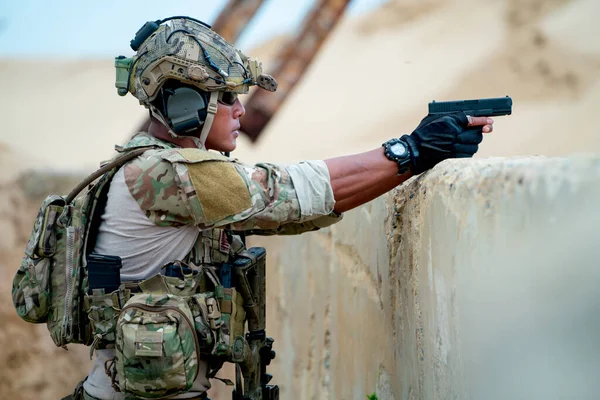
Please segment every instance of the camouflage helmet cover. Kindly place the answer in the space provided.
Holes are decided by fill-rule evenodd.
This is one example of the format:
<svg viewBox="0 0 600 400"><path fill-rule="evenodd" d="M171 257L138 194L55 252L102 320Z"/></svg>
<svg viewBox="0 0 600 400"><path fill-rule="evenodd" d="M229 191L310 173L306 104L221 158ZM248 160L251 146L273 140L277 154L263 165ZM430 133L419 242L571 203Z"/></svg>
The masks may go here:
<svg viewBox="0 0 600 400"><path fill-rule="evenodd" d="M196 20L183 17L177 17L160 24L156 30L142 42L136 54L132 59L129 74L128 90L143 104L147 106L157 95L161 86L169 79L174 79L208 92L229 91L241 94L247 93L250 86L257 85L269 91L275 91L278 83L270 76L262 73L262 67L258 60L251 60L206 25Z"/></svg>

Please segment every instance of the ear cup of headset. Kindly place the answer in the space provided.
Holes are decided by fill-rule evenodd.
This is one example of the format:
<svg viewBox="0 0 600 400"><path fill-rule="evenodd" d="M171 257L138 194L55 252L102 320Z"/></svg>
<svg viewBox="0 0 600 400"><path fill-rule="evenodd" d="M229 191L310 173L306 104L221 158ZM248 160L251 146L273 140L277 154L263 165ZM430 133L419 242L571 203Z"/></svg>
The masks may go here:
<svg viewBox="0 0 600 400"><path fill-rule="evenodd" d="M180 87L166 91L168 94L164 100L165 116L170 124L172 129L176 134L184 136L188 133L191 133L204 124L207 115L208 97L204 92L187 87Z"/></svg>

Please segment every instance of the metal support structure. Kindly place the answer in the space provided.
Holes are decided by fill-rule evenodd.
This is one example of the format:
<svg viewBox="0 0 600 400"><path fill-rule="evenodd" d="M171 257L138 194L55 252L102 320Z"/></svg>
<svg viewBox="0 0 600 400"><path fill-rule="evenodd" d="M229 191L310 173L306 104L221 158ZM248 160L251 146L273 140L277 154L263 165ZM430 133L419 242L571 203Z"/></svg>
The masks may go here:
<svg viewBox="0 0 600 400"><path fill-rule="evenodd" d="M264 3L264 0L230 0L220 13L216 20L212 25L212 29L218 33L226 40L230 43L234 43L239 37L244 29L263 3Z"/></svg>
<svg viewBox="0 0 600 400"><path fill-rule="evenodd" d="M266 71L275 77L279 84L277 91L273 93L257 90L253 92L245 104L246 114L241 121L241 130L250 137L251 141L256 141L263 129L299 81L326 39L342 16L350 0L319 0L305 18L300 33L286 44L276 58L277 64L274 69Z"/></svg>
<svg viewBox="0 0 600 400"><path fill-rule="evenodd" d="M291 92L315 57L325 40L339 21L351 0L318 0L304 20L299 34L288 42L274 59L276 63L275 67L266 71L275 77L279 84L277 91L273 93L255 89L245 103L246 114L241 121L241 131L247 135L252 141L256 141L264 128ZM220 13L212 27L217 32L229 42L234 43L265 0L230 0ZM147 131L150 123L149 117L140 126L136 132Z"/></svg>

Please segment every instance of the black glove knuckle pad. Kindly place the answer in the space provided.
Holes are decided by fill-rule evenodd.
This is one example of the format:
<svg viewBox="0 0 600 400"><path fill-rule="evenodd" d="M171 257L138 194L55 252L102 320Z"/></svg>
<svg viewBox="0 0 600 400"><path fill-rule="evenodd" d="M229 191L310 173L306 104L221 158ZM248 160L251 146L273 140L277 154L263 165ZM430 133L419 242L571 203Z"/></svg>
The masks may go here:
<svg viewBox="0 0 600 400"><path fill-rule="evenodd" d="M450 129L456 132L461 132L462 130L461 126L459 125L459 121L456 115L446 115L440 119L440 121L446 128L447 131L449 127Z"/></svg>
<svg viewBox="0 0 600 400"><path fill-rule="evenodd" d="M423 119L419 125L410 136L405 135L407 143L409 143L411 148L413 173L420 173L431 168L444 159L455 157L463 158L472 156L477 150L483 136L481 127L468 129L468 119L463 111L450 114L442 115L429 115Z"/></svg>

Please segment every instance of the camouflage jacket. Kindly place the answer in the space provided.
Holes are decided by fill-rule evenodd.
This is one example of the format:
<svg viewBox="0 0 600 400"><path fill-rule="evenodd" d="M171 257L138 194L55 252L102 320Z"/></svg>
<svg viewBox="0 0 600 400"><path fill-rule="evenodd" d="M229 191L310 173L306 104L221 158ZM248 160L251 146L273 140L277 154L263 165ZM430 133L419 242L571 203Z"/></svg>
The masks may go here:
<svg viewBox="0 0 600 400"><path fill-rule="evenodd" d="M157 226L174 226L193 225L200 228L201 233L187 260L196 263L226 262L228 257L244 249L240 238L230 232L243 231L247 234L271 235L276 234L298 234L319 229L339 221L343 217L332 210L335 202L329 180L329 173L323 161L309 161L285 166L263 163L248 165L215 152L191 148L181 148L142 132L125 145L116 149L121 152L138 147L154 145L156 149L146 151L143 155L126 164L124 168L125 181L131 194L147 217Z"/></svg>

